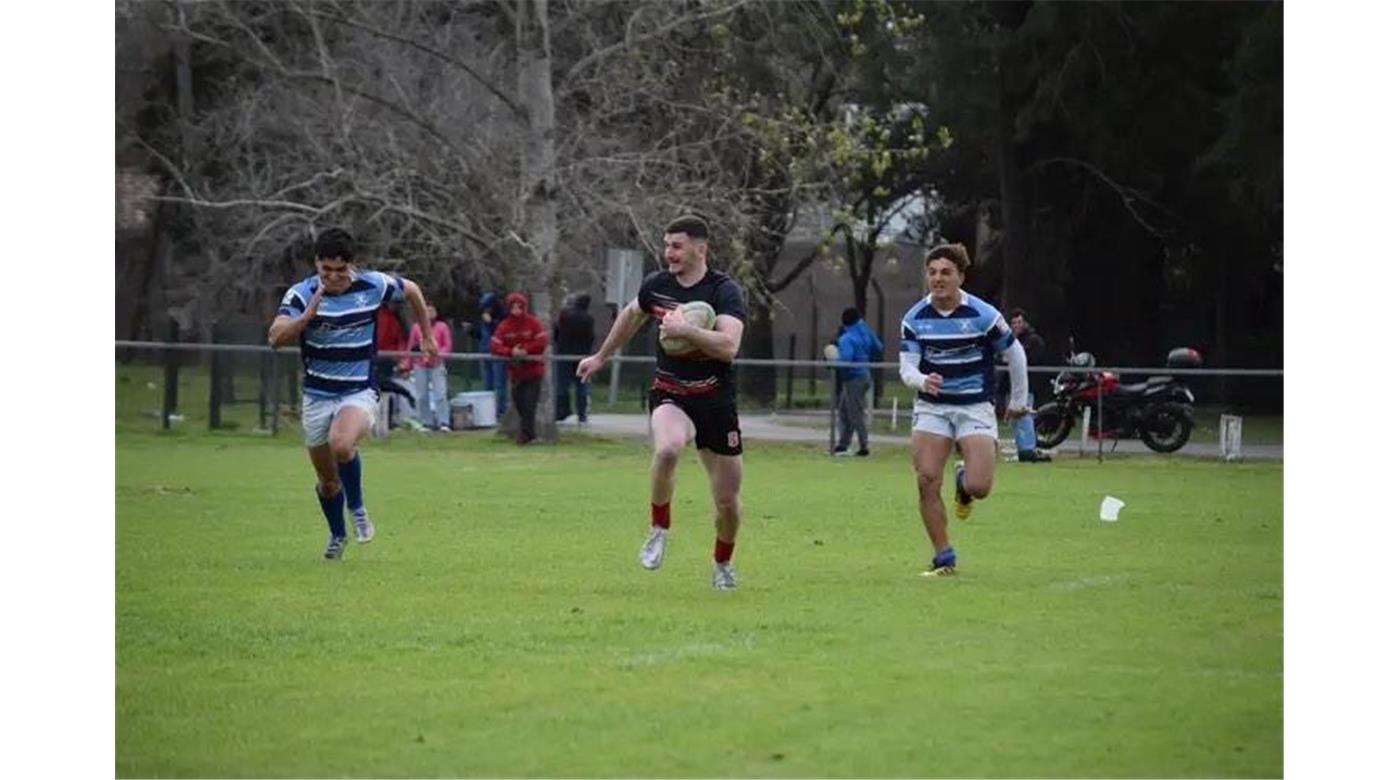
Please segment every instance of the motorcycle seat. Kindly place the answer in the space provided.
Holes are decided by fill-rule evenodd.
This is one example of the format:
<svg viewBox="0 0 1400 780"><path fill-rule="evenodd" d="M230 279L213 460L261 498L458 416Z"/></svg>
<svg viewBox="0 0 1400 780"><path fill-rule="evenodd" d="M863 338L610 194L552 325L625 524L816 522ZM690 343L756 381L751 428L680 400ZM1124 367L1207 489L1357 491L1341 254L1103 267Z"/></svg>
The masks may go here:
<svg viewBox="0 0 1400 780"><path fill-rule="evenodd" d="M1143 382L1121 385L1115 390L1115 395L1124 395L1129 396L1142 395L1162 385L1170 384L1172 381L1172 377L1152 377Z"/></svg>

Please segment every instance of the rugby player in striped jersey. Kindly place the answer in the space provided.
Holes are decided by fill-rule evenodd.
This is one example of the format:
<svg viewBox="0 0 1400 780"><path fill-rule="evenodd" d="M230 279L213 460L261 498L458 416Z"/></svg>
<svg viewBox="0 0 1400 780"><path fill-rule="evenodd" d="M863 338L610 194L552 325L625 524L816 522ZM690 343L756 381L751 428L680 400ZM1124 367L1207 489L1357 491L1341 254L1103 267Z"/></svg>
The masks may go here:
<svg viewBox="0 0 1400 780"><path fill-rule="evenodd" d="M376 312L387 301L408 301L423 332L433 332L424 297L415 282L397 275L359 269L351 264L356 255L355 241L347 231L333 227L316 238L314 258L316 273L296 283L285 293L268 334L268 343L275 348L299 343L304 370L302 416L306 446L317 477L316 494L331 533L323 557L339 560L346 546L345 508L351 509L358 543L368 543L376 533L364 504L358 443L373 425L378 405L378 390L373 367L376 351ZM421 347L428 357L437 357L437 344L430 339Z"/></svg>
<svg viewBox="0 0 1400 780"><path fill-rule="evenodd" d="M997 444L997 423L992 400L996 353L1005 353L1012 382L1007 417L1018 417L1028 412L1027 362L1024 351L998 309L961 289L970 260L961 243L936 246L925 255L925 279L929 293L908 310L901 323L900 379L916 393L911 448L917 479L921 518L935 551L927 576L947 576L956 572L956 554L950 542L941 491L946 462L956 444L963 460L955 467L954 510L959 518L969 518L974 500L986 498L991 491Z"/></svg>

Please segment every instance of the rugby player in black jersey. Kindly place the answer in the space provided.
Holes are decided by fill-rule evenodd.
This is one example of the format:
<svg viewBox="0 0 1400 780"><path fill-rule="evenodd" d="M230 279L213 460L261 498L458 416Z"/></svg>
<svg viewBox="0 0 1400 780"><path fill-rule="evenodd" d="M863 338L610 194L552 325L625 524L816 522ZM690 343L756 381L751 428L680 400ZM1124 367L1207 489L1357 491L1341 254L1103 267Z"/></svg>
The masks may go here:
<svg viewBox="0 0 1400 780"><path fill-rule="evenodd" d="M738 353L747 317L741 286L730 276L707 268L709 227L697 216L682 216L669 223L663 232L665 268L647 275L636 297L620 312L598 352L581 361L576 374L586 381L651 318L659 321L658 338L684 338L694 347L683 354L670 354L660 348L649 395L650 421L654 451L651 469L651 528L639 555L643 568L656 569L662 565L670 523L670 503L674 490L676 466L686 445L693 439L709 478L715 513L716 535L712 584L716 589L731 590L737 587L732 559L741 514L742 442L738 418L733 361ZM717 315L712 331L687 322L678 308L692 300L708 303Z"/></svg>

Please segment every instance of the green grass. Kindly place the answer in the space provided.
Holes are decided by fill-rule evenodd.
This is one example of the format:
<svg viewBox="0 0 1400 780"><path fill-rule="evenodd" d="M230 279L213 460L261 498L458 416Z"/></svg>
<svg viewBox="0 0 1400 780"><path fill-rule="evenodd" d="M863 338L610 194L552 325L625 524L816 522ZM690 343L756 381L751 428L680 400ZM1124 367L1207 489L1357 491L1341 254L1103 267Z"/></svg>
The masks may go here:
<svg viewBox="0 0 1400 780"><path fill-rule="evenodd" d="M744 522L736 554L741 590L720 594L709 587L712 533L702 470L691 456L681 465L666 567L647 573L635 561L646 523L648 449L640 443L569 438L560 446L517 449L487 434L390 438L365 444L366 493L380 536L334 563L319 559L326 531L312 496L312 472L295 437L120 433L117 437L116 734L117 776L860 777L982 776L1237 777L1282 775L1282 465L1225 464L1166 457L999 467L996 494L952 530L962 569L958 578L920 578L929 556L906 455L888 448L869 460L832 461L813 447L751 445L746 455ZM1108 492L1127 501L1120 523L1097 521L1097 503Z"/></svg>

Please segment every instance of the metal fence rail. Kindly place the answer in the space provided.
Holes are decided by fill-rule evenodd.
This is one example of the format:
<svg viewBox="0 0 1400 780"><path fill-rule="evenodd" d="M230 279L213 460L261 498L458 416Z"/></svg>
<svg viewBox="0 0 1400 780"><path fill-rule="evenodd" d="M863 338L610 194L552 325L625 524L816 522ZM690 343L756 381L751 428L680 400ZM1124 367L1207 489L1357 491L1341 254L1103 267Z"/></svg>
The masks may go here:
<svg viewBox="0 0 1400 780"><path fill-rule="evenodd" d="M1090 367L1064 365L1060 366L1030 366L1027 370L1034 373L1083 372L1089 370L1131 374L1245 377L1283 377L1284 369L1221 368L1217 369L1128 366L1096 366ZM266 345L183 342L160 342L115 340L115 348L167 350L172 351L289 354L296 354L300 351L291 347L274 349ZM798 359L768 359L738 358L732 362L737 366L833 368L854 367L887 370L899 370L899 362L856 362ZM519 360L570 362L580 360L589 356L556 354L518 358L506 358L479 352L466 353L455 352L440 356L445 360L469 362ZM612 356L611 361L636 364L655 363L655 356L619 355ZM422 356L422 352L386 351L377 352L379 356L397 358ZM997 366L997 371L1006 372L1006 366Z"/></svg>
<svg viewBox="0 0 1400 780"><path fill-rule="evenodd" d="M179 409L201 416L207 379L207 422L210 430L245 424L276 434L284 411L290 409L294 419L300 394L300 351L296 347L272 348L264 344L116 340L118 362L131 365L123 375L137 378L145 387L118 387L118 396L130 401L118 407L119 420L158 417L163 429L180 420ZM889 419L893 431L911 416L905 390L898 378L899 362L851 362L802 359L738 359L734 363L742 386L746 372L767 372L761 379L773 404L765 409L794 417L825 418L829 442L834 446L840 381L835 369L849 367L870 368L873 380L869 415ZM1232 411L1230 397L1263 398L1265 403L1254 408L1281 409L1283 369L1242 368L1174 368L1151 366L1030 366L1031 373L1043 377L1061 372L1110 371L1123 375L1196 377L1197 395L1212 394L1224 411ZM639 408L644 408L654 355L614 355L607 374L595 377L594 411L601 405L601 387L608 387L607 407L618 412L619 391L624 386L627 409L635 398ZM513 360L477 352L443 354L449 366L450 384L476 390L483 378L474 365ZM554 363L574 363L586 355L544 355L529 359ZM421 352L383 351L376 356L391 361L422 356ZM257 404L256 420L248 419L252 403ZM1228 380L1233 396L1224 391Z"/></svg>

